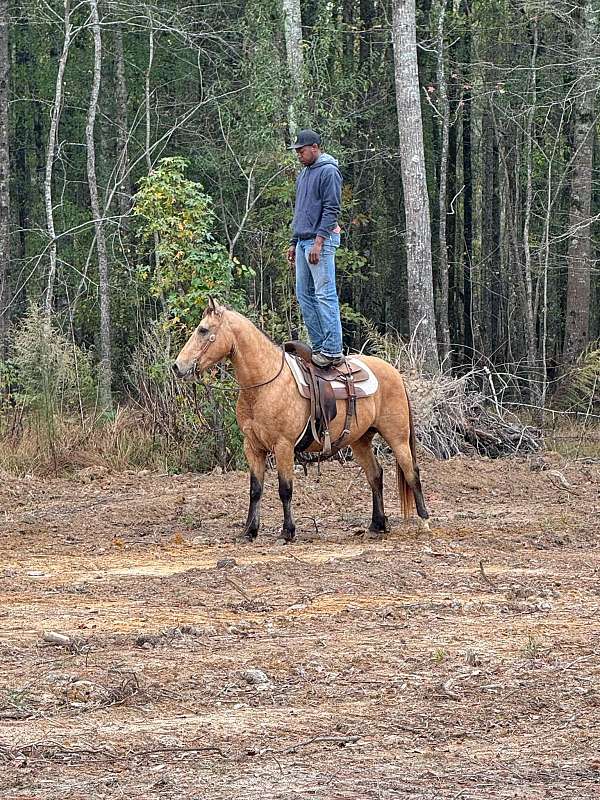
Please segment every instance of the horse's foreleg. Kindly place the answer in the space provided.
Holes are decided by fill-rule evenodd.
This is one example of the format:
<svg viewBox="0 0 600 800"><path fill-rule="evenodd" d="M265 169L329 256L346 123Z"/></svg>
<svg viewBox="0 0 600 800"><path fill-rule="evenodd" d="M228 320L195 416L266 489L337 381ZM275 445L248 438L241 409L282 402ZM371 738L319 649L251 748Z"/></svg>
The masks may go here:
<svg viewBox="0 0 600 800"><path fill-rule="evenodd" d="M294 541L296 528L292 512L294 454L293 446L286 442L280 444L274 448L274 453L277 465L279 489L279 494L283 508L283 538L286 543Z"/></svg>
<svg viewBox="0 0 600 800"><path fill-rule="evenodd" d="M260 503L263 491L266 459L266 453L260 451L256 451L250 444L246 438L244 444L244 450L250 469L250 501L248 514L244 532L245 538L249 541L253 541L256 537L258 533L260 525Z"/></svg>
<svg viewBox="0 0 600 800"><path fill-rule="evenodd" d="M374 455L371 444L374 435L369 433L351 445L354 457L364 471L369 484L372 489L372 496L373 504L371 524L369 530L374 533L381 534L388 530L387 519L384 512L383 491L383 470Z"/></svg>

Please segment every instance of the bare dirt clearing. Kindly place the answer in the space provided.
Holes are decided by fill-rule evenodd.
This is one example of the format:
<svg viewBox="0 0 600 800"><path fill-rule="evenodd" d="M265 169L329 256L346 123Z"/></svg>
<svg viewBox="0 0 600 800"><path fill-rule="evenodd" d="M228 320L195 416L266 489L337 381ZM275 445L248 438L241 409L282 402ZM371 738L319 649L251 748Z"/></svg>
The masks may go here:
<svg viewBox="0 0 600 800"><path fill-rule="evenodd" d="M556 456L494 462L463 459L423 463L424 489L434 519L431 533L421 533L392 514L393 532L381 542L363 535L370 518L370 491L356 465L327 465L319 482L314 470L296 480L295 505L300 541L286 548L275 543L281 516L273 473L269 473L263 508L263 530L255 545L236 543L246 511L247 477L241 473L202 476L98 475L88 469L72 480L17 480L4 475L0 493L4 515L0 523L0 732L1 798L241 798L414 799L561 798L575 800L600 797L600 580L600 466L565 464ZM72 643L65 648L42 641L43 630L68 634ZM397 509L392 468L386 469L388 512Z"/></svg>

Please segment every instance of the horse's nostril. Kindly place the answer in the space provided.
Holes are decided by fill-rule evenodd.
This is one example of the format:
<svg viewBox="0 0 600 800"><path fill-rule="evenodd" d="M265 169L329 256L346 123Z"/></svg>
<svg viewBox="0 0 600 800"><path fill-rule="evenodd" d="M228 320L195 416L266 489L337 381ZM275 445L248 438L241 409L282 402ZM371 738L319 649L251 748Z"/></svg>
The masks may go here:
<svg viewBox="0 0 600 800"><path fill-rule="evenodd" d="M180 375L180 371L178 367L177 363L173 363L172 366L172 370L177 377L181 376Z"/></svg>

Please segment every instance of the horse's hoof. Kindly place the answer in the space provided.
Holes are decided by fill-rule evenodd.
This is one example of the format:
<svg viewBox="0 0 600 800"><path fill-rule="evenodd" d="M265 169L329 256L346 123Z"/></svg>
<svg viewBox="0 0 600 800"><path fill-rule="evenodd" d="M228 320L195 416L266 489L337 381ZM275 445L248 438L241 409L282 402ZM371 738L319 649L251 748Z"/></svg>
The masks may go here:
<svg viewBox="0 0 600 800"><path fill-rule="evenodd" d="M370 538L382 538L388 533L390 529L388 523L387 516L384 521L380 521L376 523L372 523L369 527L369 534Z"/></svg>
<svg viewBox="0 0 600 800"><path fill-rule="evenodd" d="M429 520L427 519L418 518L418 530L421 531L430 531L430 527Z"/></svg>
<svg viewBox="0 0 600 800"><path fill-rule="evenodd" d="M297 537L295 532L291 533L283 531L279 537L278 542L284 545L292 544L297 541Z"/></svg>
<svg viewBox="0 0 600 800"><path fill-rule="evenodd" d="M258 535L258 531L253 532L251 531L247 531L243 534L242 541L249 543L253 543L257 537Z"/></svg>

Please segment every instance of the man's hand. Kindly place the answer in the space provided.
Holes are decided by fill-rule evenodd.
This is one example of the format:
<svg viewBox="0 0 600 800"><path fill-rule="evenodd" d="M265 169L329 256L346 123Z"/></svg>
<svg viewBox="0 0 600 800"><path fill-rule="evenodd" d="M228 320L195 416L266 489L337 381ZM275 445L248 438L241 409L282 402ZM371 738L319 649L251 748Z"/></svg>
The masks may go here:
<svg viewBox="0 0 600 800"><path fill-rule="evenodd" d="M292 244L288 249L287 254L287 259L288 263L292 268L295 264L296 250L296 245Z"/></svg>
<svg viewBox="0 0 600 800"><path fill-rule="evenodd" d="M325 238L321 236L316 236L314 245L312 247L309 253L308 259L309 263L315 265L319 263L320 258L323 244Z"/></svg>

